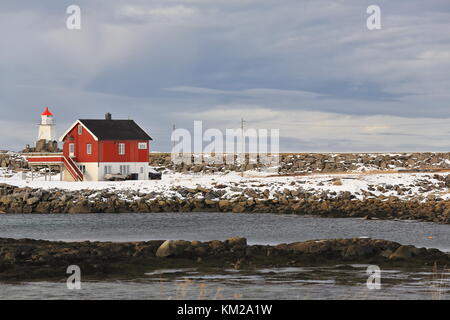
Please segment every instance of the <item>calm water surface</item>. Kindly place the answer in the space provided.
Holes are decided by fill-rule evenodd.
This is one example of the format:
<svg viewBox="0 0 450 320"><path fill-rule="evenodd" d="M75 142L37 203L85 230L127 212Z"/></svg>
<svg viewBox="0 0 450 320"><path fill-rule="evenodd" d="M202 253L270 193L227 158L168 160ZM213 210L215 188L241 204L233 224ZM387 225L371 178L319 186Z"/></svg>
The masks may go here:
<svg viewBox="0 0 450 320"><path fill-rule="evenodd" d="M217 239L221 240L234 236L245 236L251 244L276 244L315 239L361 237L379 238L422 247L433 247L450 252L450 226L430 223L374 220L325 218L285 215L262 214L191 213L163 213L159 214L100 214L78 215L59 214L53 215L0 215L0 237L77 241L85 240L116 241L132 241L161 239L208 240ZM368 290L366 286L366 266L355 266L349 269L337 266L332 268L298 268L264 269L248 273L244 271L222 270L205 275L193 270L163 270L145 275L141 280L125 281L83 282L81 291L67 290L64 280L60 282L41 282L13 284L0 284L0 299L223 299L450 299L450 273L442 269L438 275L429 269L411 271L393 270L382 270L382 290Z"/></svg>
<svg viewBox="0 0 450 320"><path fill-rule="evenodd" d="M324 268L292 268L262 269L248 273L244 271L226 270L211 274L201 274L194 270L162 270L156 273L151 273L145 278L128 281L82 282L81 290L68 290L64 281L58 282L35 282L16 284L0 284L0 299L157 299L161 300L172 299L194 300L199 299L300 299L437 299L450 299L450 271L437 274L426 270L412 272L399 270L382 270L381 290L369 290L366 285L367 278L366 271L367 265L360 265L350 269L339 266Z"/></svg>
<svg viewBox="0 0 450 320"><path fill-rule="evenodd" d="M195 240L223 240L230 237L239 236L246 237L251 244L275 244L316 239L335 238L368 237L397 241L403 244L410 244L421 247L432 247L450 252L450 225L419 222L402 221L370 220L346 218L323 218L288 215L260 214L199 213L163 213L159 214L92 214L16 215L0 215L0 237L23 238L75 241L88 240L111 241L130 241L172 239Z"/></svg>

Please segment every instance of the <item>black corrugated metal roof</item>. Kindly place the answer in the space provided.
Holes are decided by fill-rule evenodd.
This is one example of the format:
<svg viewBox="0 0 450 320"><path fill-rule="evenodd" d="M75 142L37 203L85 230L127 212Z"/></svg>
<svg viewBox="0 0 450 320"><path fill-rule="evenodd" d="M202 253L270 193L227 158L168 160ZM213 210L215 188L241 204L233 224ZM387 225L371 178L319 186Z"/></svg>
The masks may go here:
<svg viewBox="0 0 450 320"><path fill-rule="evenodd" d="M80 119L79 121L85 126L100 140L153 140L147 133L132 120L109 120L87 119Z"/></svg>

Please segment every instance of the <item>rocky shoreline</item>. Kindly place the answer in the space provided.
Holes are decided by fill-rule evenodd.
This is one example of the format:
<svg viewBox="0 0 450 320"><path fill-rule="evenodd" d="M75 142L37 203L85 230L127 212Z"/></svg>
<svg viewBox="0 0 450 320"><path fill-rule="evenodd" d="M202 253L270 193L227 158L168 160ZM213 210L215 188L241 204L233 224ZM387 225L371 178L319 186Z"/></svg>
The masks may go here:
<svg viewBox="0 0 450 320"><path fill-rule="evenodd" d="M279 165L275 173L284 174L327 173L362 171L387 171L401 168L405 170L422 170L445 169L450 170L450 152L415 152L413 153L280 153L279 158ZM249 160L249 155L245 155L247 160L243 169L236 156L232 163L223 162L223 164L210 163L207 158L199 160L202 156L198 154L192 155L192 163L173 164L170 153L151 153L149 157L149 164L162 170L170 170L176 172L206 173L227 172L246 170L258 170L265 169L266 165ZM0 150L0 168L8 168L12 170L29 169L28 164L25 159L27 153L15 153ZM49 149L39 145L38 151L42 149Z"/></svg>
<svg viewBox="0 0 450 320"><path fill-rule="evenodd" d="M437 265L441 266L450 264L450 255L435 249L418 248L384 240L354 238L350 239L311 240L309 241L275 245L248 245L246 238L231 238L224 241L215 240L206 242L174 240L159 240L140 242L115 243L111 242L67 242L21 239L0 239L0 281L17 281L51 279L58 280L67 278L66 270L69 265L76 265L81 268L84 279L130 278L141 277L154 270L169 268L194 268L205 271L212 268L229 269L254 269L263 267L310 266L348 264L375 264L379 266L394 266L404 268L411 268Z"/></svg>
<svg viewBox="0 0 450 320"><path fill-rule="evenodd" d="M186 212L222 212L245 213L265 213L311 215L325 217L357 217L386 219L416 220L450 224L450 200L430 199L425 201L413 200L403 200L396 197L387 197L383 196L363 199L357 199L348 192L341 193L334 196L326 193L318 195L287 190L281 192L271 199L264 196L264 192L247 188L236 197L231 199L225 199L219 188L213 190L202 187L192 188L175 187L178 195L184 195L182 197L153 193L142 193L132 190L122 191L122 196L110 190L83 190L71 191L55 189L47 190L43 189L21 188L4 184L0 184L0 213L18 213L22 214L43 213L133 213Z"/></svg>
<svg viewBox="0 0 450 320"><path fill-rule="evenodd" d="M386 171L401 168L408 170L450 169L450 153L415 152L417 153L301 153L281 153L279 156L279 165L276 172L282 174L323 173L350 172L355 171ZM192 163L173 164L170 153L152 153L150 156L150 165L164 169L168 169L177 172L211 173L233 171L242 171L242 166L238 162L236 156L233 163L229 163L225 161L221 164L209 163L208 158L201 159L201 155L197 154L192 155ZM248 161L248 153L244 170L257 170L264 169L265 165L255 162Z"/></svg>

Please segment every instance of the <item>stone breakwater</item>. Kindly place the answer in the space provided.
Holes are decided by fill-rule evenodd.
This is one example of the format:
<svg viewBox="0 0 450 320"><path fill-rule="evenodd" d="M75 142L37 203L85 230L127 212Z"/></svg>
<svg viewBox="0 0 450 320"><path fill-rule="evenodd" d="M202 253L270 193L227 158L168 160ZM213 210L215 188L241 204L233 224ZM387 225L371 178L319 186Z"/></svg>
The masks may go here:
<svg viewBox="0 0 450 320"><path fill-rule="evenodd" d="M282 174L327 173L361 171L382 171L395 170L400 168L405 170L450 169L450 152L446 153L385 153L387 154L376 153L283 153L279 155L279 167L274 172ZM195 164L193 161L202 157L197 154L192 156L192 164L172 164L171 153L151 153L149 160L150 165L164 169L168 169L177 172L195 172L210 173L232 171L241 171L241 166L235 157L234 163L220 164L207 164L205 159L199 164ZM23 154L0 152L0 167L15 170L29 168L28 164L24 158L26 153ZM257 163L249 163L247 154L247 160L244 170L256 170L265 169L264 165Z"/></svg>
<svg viewBox="0 0 450 320"><path fill-rule="evenodd" d="M444 153L388 153L384 154L378 153L283 153L279 155L279 167L274 169L274 173L285 174L326 173L365 171L385 171L401 169L408 170L415 170L450 169L450 152ZM243 170L236 157L232 163L220 164L207 163L206 158L198 163L194 163L203 156L196 154L192 155L192 164L173 164L170 153L151 153L149 159L149 164L162 170L166 169L178 172L211 173L239 171ZM0 152L0 167L4 168L8 168L12 170L29 169L28 164L24 158L26 153L22 155L15 153ZM247 154L244 170L265 170L266 166L259 163L249 163Z"/></svg>
<svg viewBox="0 0 450 320"><path fill-rule="evenodd" d="M450 201L437 198L430 198L424 201L412 200L404 200L393 196L387 197L382 195L378 197L367 198L360 200L349 192L344 192L333 195L325 192L317 194L312 194L303 190L284 190L276 193L272 199L266 190L246 188L239 191L233 199L225 199L226 192L221 189L222 185L217 185L215 189L210 189L202 187L190 188L174 186L177 195L153 192L144 193L134 190L123 190L114 192L110 190L85 190L71 191L55 189L47 190L41 189L23 188L2 184L0 188L0 213L143 213L176 212L222 212L245 213L267 213L313 215L325 217L363 217L367 218L417 220L444 223L450 223Z"/></svg>
<svg viewBox="0 0 450 320"><path fill-rule="evenodd" d="M248 245L245 238L231 238L224 241L215 240L206 242L174 240L119 243L105 242L59 242L24 239L0 239L0 280L5 281L17 280L66 279L66 268L70 265L77 265L81 268L84 279L126 278L142 277L145 273L162 268L196 268L200 270L215 268L253 269L263 267L274 267L349 264L355 263L374 264L381 266L417 267L450 264L450 255L435 249L426 249L384 240L364 239L344 239L316 240L276 245Z"/></svg>
<svg viewBox="0 0 450 320"><path fill-rule="evenodd" d="M360 171L378 171L395 170L399 168L408 170L427 169L450 169L450 153L401 153L391 154L369 153L344 153L340 154L322 153L290 153L288 154L280 154L278 173L283 174L324 173ZM200 164L195 164L194 160L198 160L202 156L197 154L192 156L192 164L173 164L169 153L152 153L150 156L150 163L152 166L164 168L172 170L176 172L197 172L208 173L232 171L240 171L241 167L236 158L233 163L221 164L207 164L204 157ZM249 163L246 160L245 170L257 170L265 167L258 163Z"/></svg>

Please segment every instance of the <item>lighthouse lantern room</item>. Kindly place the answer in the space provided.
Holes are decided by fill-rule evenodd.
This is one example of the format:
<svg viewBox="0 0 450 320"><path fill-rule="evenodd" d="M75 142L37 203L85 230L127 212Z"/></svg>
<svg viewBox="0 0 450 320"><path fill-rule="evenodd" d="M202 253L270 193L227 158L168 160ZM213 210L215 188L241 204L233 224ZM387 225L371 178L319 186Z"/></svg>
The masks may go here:
<svg viewBox="0 0 450 320"><path fill-rule="evenodd" d="M39 126L39 129L38 140L45 140L46 142L55 140L55 125L54 121L53 114L50 112L48 107L47 106L45 110L41 115L41 122Z"/></svg>

